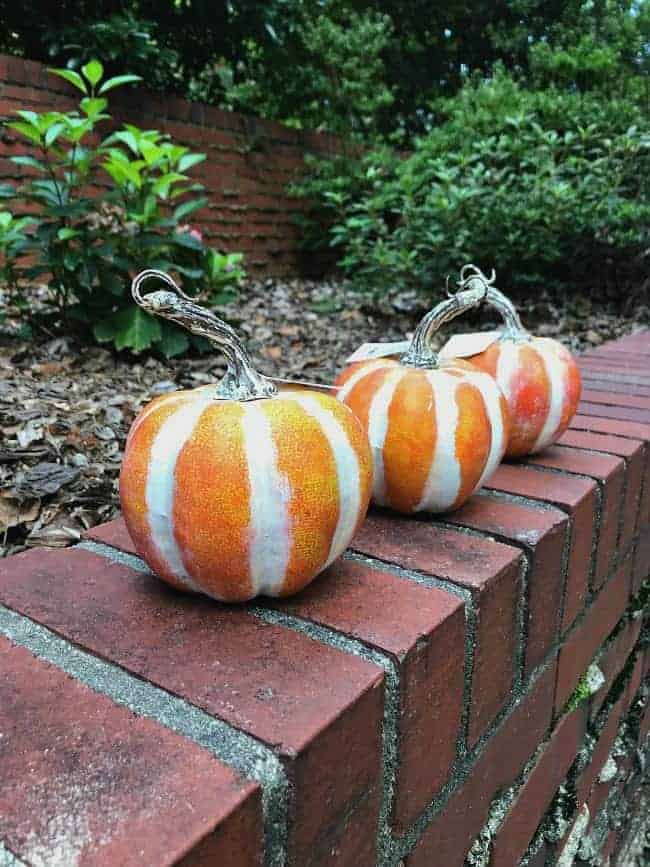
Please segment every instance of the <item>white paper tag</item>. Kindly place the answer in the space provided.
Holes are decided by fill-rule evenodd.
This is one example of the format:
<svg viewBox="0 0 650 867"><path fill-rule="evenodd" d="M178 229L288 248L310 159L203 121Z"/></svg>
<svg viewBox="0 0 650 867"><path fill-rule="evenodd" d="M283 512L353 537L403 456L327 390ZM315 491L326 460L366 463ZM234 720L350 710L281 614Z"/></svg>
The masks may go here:
<svg viewBox="0 0 650 867"><path fill-rule="evenodd" d="M405 341L378 343L364 343L353 352L345 361L352 362L379 358L406 352L410 345L410 339Z"/></svg>
<svg viewBox="0 0 650 867"><path fill-rule="evenodd" d="M439 356L446 359L471 357L484 351L499 339L501 332L497 331L474 333L469 333L453 335L442 348L439 352Z"/></svg>

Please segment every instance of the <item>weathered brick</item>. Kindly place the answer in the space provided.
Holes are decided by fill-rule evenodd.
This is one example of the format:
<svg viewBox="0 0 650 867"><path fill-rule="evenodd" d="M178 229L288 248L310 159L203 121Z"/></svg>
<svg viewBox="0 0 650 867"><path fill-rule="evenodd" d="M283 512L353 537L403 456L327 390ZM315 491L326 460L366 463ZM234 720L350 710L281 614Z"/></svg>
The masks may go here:
<svg viewBox="0 0 650 867"><path fill-rule="evenodd" d="M431 867L437 865L448 867L462 867L466 854L485 823L493 797L514 783L526 763L546 734L550 723L555 666L553 665L543 672L520 703L502 723L497 731L488 741L467 779L452 795L419 839L406 860L407 867Z"/></svg>
<svg viewBox="0 0 650 867"><path fill-rule="evenodd" d="M564 548L568 533L568 517L558 509L525 504L479 493L471 498L463 507L446 518L447 523L483 531L492 535L507 543L516 543L526 550L529 563L527 574L525 670L527 674L545 659L557 636L564 589Z"/></svg>
<svg viewBox="0 0 650 867"><path fill-rule="evenodd" d="M629 657L637 642L641 627L641 618L635 618L628 621L624 626L604 647L597 660L597 664L605 679L603 686L591 697L590 705L591 709L591 716L595 717L601 708L615 680L623 669Z"/></svg>
<svg viewBox="0 0 650 867"><path fill-rule="evenodd" d="M594 390L589 389L583 389L581 397L583 401L611 406L628 407L650 410L650 398L643 396L623 394L615 391L599 390Z"/></svg>
<svg viewBox="0 0 650 867"><path fill-rule="evenodd" d="M584 387L606 391L615 387L621 394L646 397L650 396L650 386L645 386L632 384L618 383L611 381L607 381L600 379L597 373L591 374L587 374L583 372L582 377Z"/></svg>
<svg viewBox="0 0 650 867"><path fill-rule="evenodd" d="M645 524L640 529L636 549L634 553L634 559L632 583L632 591L635 595L639 590L643 582L647 579L650 573L650 524Z"/></svg>
<svg viewBox="0 0 650 867"><path fill-rule="evenodd" d="M558 445L608 453L625 459L625 470L624 499L622 508L619 544L618 542L619 557L627 552L635 534L639 512L647 457L645 445L640 441L610 435L578 430L569 430L558 440Z"/></svg>
<svg viewBox="0 0 650 867"><path fill-rule="evenodd" d="M465 612L462 600L442 589L426 587L353 561L340 560L329 568L321 581L315 582L299 595L276 606L283 611L337 630L387 654L393 659L400 675L398 725L398 755L394 815L396 826L405 826L415 819L446 781L455 759L459 725L462 713L465 646Z"/></svg>
<svg viewBox="0 0 650 867"><path fill-rule="evenodd" d="M9 606L73 641L240 728L279 751L295 793L291 811L290 852L296 863L304 863L308 855L338 846L341 864L351 863L350 851L358 851L357 834L362 834L368 859L373 859L381 754L380 746L383 705L383 671L364 660L319 643L291 630L266 624L241 607L220 605L205 598L174 592L157 579L82 550L29 551L0 563L0 599ZM367 828L368 812L375 818Z"/></svg>
<svg viewBox="0 0 650 867"><path fill-rule="evenodd" d="M625 466L621 458L605 454L596 454L585 451L558 446L551 446L542 453L531 458L529 463L539 466L590 477L599 482L600 492L600 513L598 522L595 566L592 580L595 587L601 586L609 574L615 559L624 486Z"/></svg>
<svg viewBox="0 0 650 867"><path fill-rule="evenodd" d="M586 714L584 708L579 708L559 720L550 740L541 753L506 814L494 838L491 863L507 865L519 864L560 785L564 780L581 746L586 730Z"/></svg>
<svg viewBox="0 0 650 867"><path fill-rule="evenodd" d="M624 612L629 598L631 585L631 562L629 557L619 568L614 576L605 584L579 623L567 638L559 653L557 686L555 700L555 712L560 712L564 706L601 645L612 631Z"/></svg>
<svg viewBox="0 0 650 867"><path fill-rule="evenodd" d="M515 673L514 666L517 637L517 608L520 591L522 556L518 550L485 538L442 527L428 520L405 520L377 512L370 514L352 544L355 549L369 556L454 582L471 592L475 609L476 629L468 740L473 745L507 701Z"/></svg>
<svg viewBox="0 0 650 867"><path fill-rule="evenodd" d="M594 403L582 400L578 407L578 412L583 414L622 420L628 420L646 424L650 423L650 410L640 409L635 407L619 406L611 406L598 403Z"/></svg>
<svg viewBox="0 0 650 867"><path fill-rule="evenodd" d="M262 864L261 801L258 785L242 780L202 748L150 720L140 718L0 636L0 729L3 735L0 750L0 837L17 856L31 864L92 865L96 867L188 864L215 863L252 866Z"/></svg>
<svg viewBox="0 0 650 867"><path fill-rule="evenodd" d="M568 559L562 621L562 631L569 627L584 606L591 569L597 500L597 484L587 479L544 472L526 466L511 464L502 464L489 480L488 487L507 493L518 495L553 505L570 515L571 521L571 545Z"/></svg>

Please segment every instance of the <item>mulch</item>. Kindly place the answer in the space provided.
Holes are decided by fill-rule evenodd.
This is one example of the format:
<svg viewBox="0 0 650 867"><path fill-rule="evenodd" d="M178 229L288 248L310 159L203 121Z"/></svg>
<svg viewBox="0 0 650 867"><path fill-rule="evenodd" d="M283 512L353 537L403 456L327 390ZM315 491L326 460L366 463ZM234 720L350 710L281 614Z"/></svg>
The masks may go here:
<svg viewBox="0 0 650 867"><path fill-rule="evenodd" d="M179 388L190 388L216 381L224 372L223 359L213 354L170 360L116 354L102 347L82 345L65 336L53 335L20 339L17 321L7 317L0 339L0 557L34 546L67 546L77 541L85 529L110 519L119 511L118 479L122 450L129 427L142 406L158 394ZM268 375L331 383L351 352L364 341L404 340L430 305L414 294L395 292L376 300L355 294L333 281L269 280L247 283L238 302L216 310L240 332L260 370ZM650 324L649 307L637 307L633 316L620 314L613 306L581 297L559 302L540 292L533 300L519 307L525 323L534 333L557 337L575 352ZM453 324L443 334L497 326L498 322L483 312Z"/></svg>

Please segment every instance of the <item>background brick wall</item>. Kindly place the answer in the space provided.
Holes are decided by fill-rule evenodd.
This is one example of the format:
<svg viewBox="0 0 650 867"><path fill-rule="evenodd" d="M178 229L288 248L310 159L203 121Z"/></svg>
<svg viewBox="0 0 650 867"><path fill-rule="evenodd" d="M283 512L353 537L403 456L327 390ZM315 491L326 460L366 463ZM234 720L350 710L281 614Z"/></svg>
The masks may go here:
<svg viewBox="0 0 650 867"><path fill-rule="evenodd" d="M300 250L299 231L293 219L305 206L286 194L287 184L300 172L305 152L327 154L337 150L338 142L334 137L309 131L299 131L256 117L226 112L210 106L125 87L110 94L110 109L116 121L133 123L145 128L154 128L170 134L176 142L208 155L206 161L191 170L191 176L205 185L209 203L206 208L191 215L192 224L198 226L212 245L223 251L244 253L250 276L289 276L321 274L331 266L332 259L322 255L306 254ZM0 119L8 119L18 108L39 111L72 109L77 105L76 90L66 82L50 74L42 64L0 54ZM19 177L23 169L10 162L7 157L24 151L23 143L8 130L3 130L0 139L0 182Z"/></svg>

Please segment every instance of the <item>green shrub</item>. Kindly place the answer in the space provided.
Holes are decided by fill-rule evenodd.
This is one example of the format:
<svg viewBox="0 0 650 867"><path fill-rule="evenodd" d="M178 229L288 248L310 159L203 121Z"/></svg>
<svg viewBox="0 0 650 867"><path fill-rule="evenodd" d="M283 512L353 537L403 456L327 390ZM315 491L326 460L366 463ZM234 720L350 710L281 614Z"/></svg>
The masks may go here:
<svg viewBox="0 0 650 867"><path fill-rule="evenodd" d="M171 269L181 275L188 293L204 292L212 302L219 302L243 277L240 254L223 255L205 245L200 233L185 223L190 215L205 204L201 185L192 182L186 172L206 157L175 144L160 132L127 125L98 141L98 124L109 119L107 93L114 88L139 78L129 74L104 80L102 64L93 59L78 72L68 69L54 71L82 92L78 110L66 113L18 111L19 119L6 124L30 145L30 152L11 159L32 174L11 195L22 211L29 207L31 226L7 212L0 215L0 250L3 254L5 282L14 297L26 283L46 280L50 316L83 335L92 333L97 340L137 352L154 347L169 356L183 352L191 341L186 332L149 316L132 302L129 284L134 273L145 268Z"/></svg>
<svg viewBox="0 0 650 867"><path fill-rule="evenodd" d="M378 292L397 285L427 292L439 290L447 273L455 272L464 262L473 261L487 269L497 267L500 283L511 288L541 285L559 288L605 278L607 273L636 266L639 271L650 240L650 125L632 100L604 99L592 93L525 90L501 70L492 79L469 82L456 96L437 105L445 120L429 134L416 141L413 153L402 158L383 147L365 154L344 177L331 177L334 164L320 165L294 191L312 201L310 237L316 237L315 224L324 217L330 221L329 243L341 250L340 267L355 285Z"/></svg>

